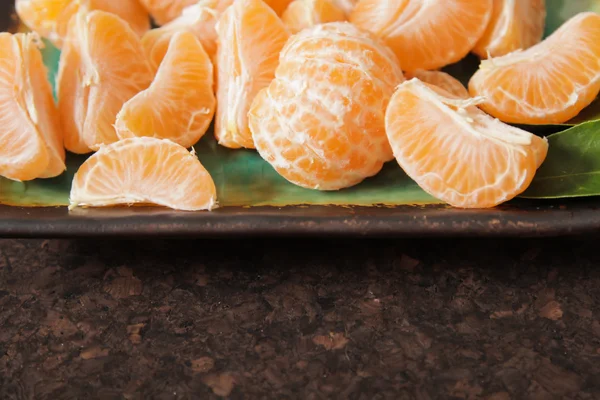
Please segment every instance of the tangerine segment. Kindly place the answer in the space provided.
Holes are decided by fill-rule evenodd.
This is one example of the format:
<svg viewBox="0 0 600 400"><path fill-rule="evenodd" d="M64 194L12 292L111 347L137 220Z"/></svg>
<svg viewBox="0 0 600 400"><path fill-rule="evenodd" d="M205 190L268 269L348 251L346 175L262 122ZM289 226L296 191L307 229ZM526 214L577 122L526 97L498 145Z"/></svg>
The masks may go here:
<svg viewBox="0 0 600 400"><path fill-rule="evenodd" d="M511 199L524 191L530 184L538 167L544 160L548 147L547 141L520 129L507 125L486 114L475 106L479 99L460 99L441 89L433 90L431 86L414 79L399 86L392 98L386 113L386 131L397 161L404 171L426 191L435 197L454 206L464 208L484 208L493 207Z"/></svg>
<svg viewBox="0 0 600 400"><path fill-rule="evenodd" d="M520 49L526 49L540 42L544 32L546 16L545 0L493 0L494 6L491 20L484 34L475 47L473 52L483 58L502 56Z"/></svg>
<svg viewBox="0 0 600 400"><path fill-rule="evenodd" d="M415 71L406 73L405 75L407 79L417 78L423 82L439 87L456 96L465 99L470 97L468 90L461 82L449 74L442 71L435 71L417 70Z"/></svg>
<svg viewBox="0 0 600 400"><path fill-rule="evenodd" d="M289 36L288 31L272 9L260 0L238 0L223 13L217 28L219 44L217 56L217 74L218 78L217 93L218 102L216 120L215 135L221 145L231 148L255 148L254 143L248 126L247 115L250 105L257 92L268 85L274 77L274 73L279 61L279 54Z"/></svg>
<svg viewBox="0 0 600 400"><path fill-rule="evenodd" d="M339 8L343 10L346 16L348 17L354 9L358 1L359 0L334 0L334 4Z"/></svg>
<svg viewBox="0 0 600 400"><path fill-rule="evenodd" d="M10 179L20 181L57 176L65 170L65 153L62 144L58 115L54 102L50 85L46 78L46 70L38 47L39 41L37 34L11 34L3 32L0 36L0 122L3 128L0 132L0 175Z"/></svg>
<svg viewBox="0 0 600 400"><path fill-rule="evenodd" d="M99 10L114 13L128 22L133 30L140 36L150 28L150 22L148 14L137 0L16 0L15 8L19 17L27 27L52 41L56 46L60 48L67 33L69 21L76 14L80 8L87 10Z"/></svg>
<svg viewBox="0 0 600 400"><path fill-rule="evenodd" d="M259 154L287 180L301 187L323 190L336 190L352 186L379 172L385 162L393 158L384 130L384 113L395 86L404 80L396 57L384 44L348 23L329 23L309 28L290 38L281 54L281 62L276 71L276 78L256 96L248 113L250 126Z"/></svg>
<svg viewBox="0 0 600 400"><path fill-rule="evenodd" d="M141 3L150 14L157 25L164 25L180 16L185 8L198 2L198 0L140 0Z"/></svg>
<svg viewBox="0 0 600 400"><path fill-rule="evenodd" d="M533 124L564 123L574 117L597 97L600 90L600 15L589 12L579 14L568 21L544 41L524 51L511 53L505 56L484 61L469 82L469 90L472 96L483 96L486 100L479 106L486 112L508 123Z"/></svg>
<svg viewBox="0 0 600 400"><path fill-rule="evenodd" d="M404 71L439 69L446 65L459 61L469 53L483 34L491 16L493 5L491 0L445 0L442 4L436 1L424 0L360 0L350 16L350 21L360 28L371 32L385 41L397 55Z"/></svg>
<svg viewBox="0 0 600 400"><path fill-rule="evenodd" d="M139 37L133 32L126 22L115 15L101 11L94 11L87 14L79 13L71 21L68 37L60 62L57 80L59 104L59 110L65 135L65 145L68 150L77 153L86 153L99 148L101 144L108 144L118 140L116 133L113 127L117 115L124 103L149 86L153 78L153 74L144 54Z"/></svg>
<svg viewBox="0 0 600 400"><path fill-rule="evenodd" d="M198 39L191 32L181 32L174 35L166 55L151 86L127 102L117 116L115 127L120 139L137 136L149 136L168 139L184 147L191 147L204 135L212 120L216 104L213 88L213 65Z"/></svg>
<svg viewBox="0 0 600 400"><path fill-rule="evenodd" d="M74 176L70 196L70 209L78 206L97 207L112 206L116 205L149 204L164 206L179 210L212 210L216 205L216 190L213 180L196 156L180 146L168 140L145 137L127 139L105 146L85 161Z"/></svg>
<svg viewBox="0 0 600 400"><path fill-rule="evenodd" d="M296 33L304 29L312 26L329 22L345 21L346 19L344 11L336 6L331 0L294 0L288 7L282 16L282 20L291 33Z"/></svg>
<svg viewBox="0 0 600 400"><path fill-rule="evenodd" d="M171 39L174 34L178 32L187 31L192 32L200 41L206 52L213 61L217 48L217 33L215 27L219 17L226 8L233 3L233 0L202 0L195 4L185 8L180 16L159 28L153 29L147 32L142 38L142 44L146 53L147 54L154 69L157 69L165 55Z"/></svg>

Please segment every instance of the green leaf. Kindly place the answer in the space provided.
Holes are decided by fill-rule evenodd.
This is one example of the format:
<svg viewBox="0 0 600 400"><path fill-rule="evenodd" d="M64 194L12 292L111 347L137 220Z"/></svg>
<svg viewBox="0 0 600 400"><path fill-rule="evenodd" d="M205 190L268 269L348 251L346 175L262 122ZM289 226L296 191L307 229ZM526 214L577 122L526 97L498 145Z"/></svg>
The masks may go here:
<svg viewBox="0 0 600 400"><path fill-rule="evenodd" d="M592 196L600 195L600 121L595 121L582 124L559 133L548 136L549 150L547 158L538 171L531 185L520 197L536 199L545 199Z"/></svg>

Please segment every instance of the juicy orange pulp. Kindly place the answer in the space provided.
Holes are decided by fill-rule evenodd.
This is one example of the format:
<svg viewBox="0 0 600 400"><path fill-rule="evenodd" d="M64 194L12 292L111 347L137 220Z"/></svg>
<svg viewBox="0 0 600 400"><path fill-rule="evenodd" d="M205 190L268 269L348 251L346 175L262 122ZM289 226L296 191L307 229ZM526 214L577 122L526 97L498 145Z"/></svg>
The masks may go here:
<svg viewBox="0 0 600 400"><path fill-rule="evenodd" d="M248 114L250 126L259 154L287 180L302 187L323 190L336 190L354 185L379 172L384 162L392 160L392 153L384 131L384 115L387 104L395 86L404 80L396 57L388 48L369 34L348 23L328 23L303 30L289 40L281 54L281 62L276 71L274 80L257 95Z"/></svg>
<svg viewBox="0 0 600 400"><path fill-rule="evenodd" d="M118 140L114 127L116 116L125 102L149 86L153 78L153 74L144 54L139 37L134 33L126 22L115 15L101 11L93 11L89 13L79 13L71 20L67 41L61 55L57 80L60 116L65 137L65 147L73 153L86 153L99 148L101 144L108 144Z"/></svg>
<svg viewBox="0 0 600 400"><path fill-rule="evenodd" d="M350 21L360 28L371 32L378 37L383 39L396 54L404 71L413 71L419 69L431 70L437 69L460 60L470 52L483 34L492 14L493 6L492 0L446 0L442 2L425 0L360 0L350 16Z"/></svg>
<svg viewBox="0 0 600 400"><path fill-rule="evenodd" d="M540 124L563 123L574 117L597 97L600 90L600 15L588 12L579 14L568 21L544 41L524 51L511 53L505 56L483 61L479 69L470 80L469 89L472 96L482 96L485 100L480 106L483 110L505 122L524 124Z"/></svg>
<svg viewBox="0 0 600 400"><path fill-rule="evenodd" d="M288 7L282 16L282 20L292 34L300 31L306 28L316 25L329 22L336 22L346 20L344 11L336 6L331 0L294 0Z"/></svg>
<svg viewBox="0 0 600 400"><path fill-rule="evenodd" d="M404 171L428 193L456 207L467 208L483 208L492 207L509 200L521 193L529 186L537 169L546 157L548 146L547 141L527 132L505 124L484 113L475 106L480 99L465 99L457 97L446 91L413 79L399 86L392 98L386 113L386 131L397 161Z"/></svg>
<svg viewBox="0 0 600 400"><path fill-rule="evenodd" d="M54 102L50 85L46 77L47 72L38 48L39 38L36 34L12 34L1 32L0 37L0 121L2 128L0 136L0 175L13 180L23 181L38 178L47 178L59 175L65 170L65 152L63 147L58 115Z"/></svg>
<svg viewBox="0 0 600 400"><path fill-rule="evenodd" d="M184 31L173 35L165 58L160 66L153 82L149 88L139 93L126 103L118 114L115 126L120 139L137 136L148 136L168 139L184 147L192 147L205 133L213 118L216 102L213 92L213 68L210 60L199 41L192 33Z"/></svg>
<svg viewBox="0 0 600 400"><path fill-rule="evenodd" d="M47 38L60 48L67 34L69 21L80 9L92 11L99 10L114 13L129 23L132 29L140 36L150 28L150 22L148 14L137 0L16 0L15 7L18 15L23 23L43 37Z"/></svg>
<svg viewBox="0 0 600 400"><path fill-rule="evenodd" d="M74 177L70 194L70 208L81 206L99 207L120 205L149 204L164 206L179 210L210 210L216 206L216 190L213 180L196 156L180 146L168 140L145 137L127 139L102 147L82 164Z"/></svg>
<svg viewBox="0 0 600 400"><path fill-rule="evenodd" d="M250 105L257 92L267 86L272 80L279 61L279 54L289 36L288 31L273 10L268 7L262 0L238 0L224 12L218 24L218 35L219 45L217 57L218 78L217 91L217 110L215 126L215 135L220 145L231 148L255 148L254 143L248 126L247 116Z"/></svg>
<svg viewBox="0 0 600 400"><path fill-rule="evenodd" d="M527 49L541 41L544 31L546 16L545 0L494 0L494 8L490 22L484 34L472 51L483 58L502 56L514 51Z"/></svg>

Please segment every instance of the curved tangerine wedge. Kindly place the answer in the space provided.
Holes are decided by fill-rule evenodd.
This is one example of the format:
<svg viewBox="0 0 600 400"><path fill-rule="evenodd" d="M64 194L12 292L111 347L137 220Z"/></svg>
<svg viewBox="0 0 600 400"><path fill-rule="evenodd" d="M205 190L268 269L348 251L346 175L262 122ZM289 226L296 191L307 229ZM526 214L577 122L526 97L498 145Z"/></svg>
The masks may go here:
<svg viewBox="0 0 600 400"><path fill-rule="evenodd" d="M108 144L118 140L114 127L116 116L125 102L149 86L153 78L153 74L144 54L139 38L124 21L115 15L101 11L93 11L87 14L79 13L71 21L68 38L61 56L57 81L60 115L65 137L65 147L73 153L86 153L99 148L101 144Z"/></svg>
<svg viewBox="0 0 600 400"><path fill-rule="evenodd" d="M465 99L470 97L468 90L461 82L449 74L442 71L435 71L417 70L412 72L407 72L405 75L406 79L416 78L426 83L439 87L456 96Z"/></svg>
<svg viewBox="0 0 600 400"><path fill-rule="evenodd" d="M334 4L339 8L344 11L345 15L348 17L354 9L358 1L359 0L334 0Z"/></svg>
<svg viewBox="0 0 600 400"><path fill-rule="evenodd" d="M301 187L322 190L337 190L355 185L380 171L384 163L394 158L384 130L384 116L386 107L394 89L404 79L395 55L383 43L348 23L329 23L308 28L291 37L281 53L281 62L276 71L276 77L267 88L261 90L254 100L248 114L250 126L259 154L284 178Z"/></svg>
<svg viewBox="0 0 600 400"><path fill-rule="evenodd" d="M480 68L469 81L469 90L472 96L483 96L485 100L480 106L483 110L505 122L524 124L538 124L563 123L574 117L597 97L600 90L600 15L590 12L579 14L568 21L544 41L524 51L515 52L502 57L482 61Z"/></svg>
<svg viewBox="0 0 600 400"><path fill-rule="evenodd" d="M58 115L54 102L50 85L46 78L47 74L38 46L39 38L36 34L18 34L0 33L0 126L0 175L13 180L23 181L39 178L47 178L59 175L65 170L65 152L63 147Z"/></svg>
<svg viewBox="0 0 600 400"><path fill-rule="evenodd" d="M279 54L289 36L288 31L272 9L260 0L238 0L224 12L217 27L219 44L217 55L217 107L215 135L220 145L231 148L255 148L254 143L248 126L247 115L251 103L256 94L273 80L275 70L279 62Z"/></svg>
<svg viewBox="0 0 600 400"><path fill-rule="evenodd" d="M490 22L483 36L472 51L482 58L502 56L520 49L524 50L540 42L544 32L546 16L545 0L493 0L494 8Z"/></svg>
<svg viewBox="0 0 600 400"><path fill-rule="evenodd" d="M404 171L426 191L435 197L454 206L464 208L484 208L493 207L515 197L526 189L546 156L548 147L547 141L520 129L507 125L489 116L475 106L480 99L461 99L445 91L413 79L399 86L391 100L386 113L386 131L397 161Z"/></svg>
<svg viewBox="0 0 600 400"><path fill-rule="evenodd" d="M366 30L383 39L396 54L404 71L413 71L419 69L431 70L437 69L460 60L469 53L483 34L491 16L493 5L491 0L446 0L442 2L425 0L360 0L350 16L350 21L360 28Z"/></svg>
<svg viewBox="0 0 600 400"><path fill-rule="evenodd" d="M152 67L156 70L162 61L167 51L171 38L178 32L188 31L194 34L200 41L204 49L211 59L214 60L217 48L217 33L215 27L219 17L226 8L233 3L233 0L203 0L195 4L185 8L179 17L159 28L153 29L147 32L142 38L142 44L146 53L150 60Z"/></svg>
<svg viewBox="0 0 600 400"><path fill-rule="evenodd" d="M316 25L331 22L345 21L346 19L344 11L336 6L331 0L294 0L288 7L283 14L281 18L284 23L292 34L296 33L306 28Z"/></svg>
<svg viewBox="0 0 600 400"><path fill-rule="evenodd" d="M154 80L149 88L135 96L125 104L117 116L115 127L120 139L137 136L147 136L168 139L186 148L195 144L205 133L213 119L216 103L213 91L213 69L210 59L195 36L189 32L181 32L172 37L170 46Z"/></svg>
<svg viewBox="0 0 600 400"><path fill-rule="evenodd" d="M109 12L117 15L129 23L132 29L140 36L150 28L150 20L148 14L137 0L16 0L15 7L19 17L27 27L52 41L56 46L60 48L66 36L70 19L82 8L90 11L97 10Z"/></svg>
<svg viewBox="0 0 600 400"><path fill-rule="evenodd" d="M98 207L139 204L153 204L186 211L203 210L212 210L216 205L216 190L213 180L196 156L177 144L165 139L143 137L126 139L103 147L83 163L75 175L70 194L70 209L79 206Z"/></svg>

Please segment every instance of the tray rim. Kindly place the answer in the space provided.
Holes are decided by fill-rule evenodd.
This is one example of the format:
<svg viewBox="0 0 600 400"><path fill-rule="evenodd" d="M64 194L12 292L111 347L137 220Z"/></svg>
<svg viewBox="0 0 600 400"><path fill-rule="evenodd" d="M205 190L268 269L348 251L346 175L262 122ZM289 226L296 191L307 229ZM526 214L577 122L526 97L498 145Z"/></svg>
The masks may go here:
<svg viewBox="0 0 600 400"><path fill-rule="evenodd" d="M336 206L228 207L209 212L180 212L154 207L113 208L105 209L77 209L70 214L66 207L19 207L0 205L0 238L78 238L82 237L127 238L188 238L192 237L225 238L256 236L292 237L303 236L354 237L548 237L600 233L600 201L596 197L555 202L525 201L488 210L461 210L442 205L379 207Z"/></svg>

